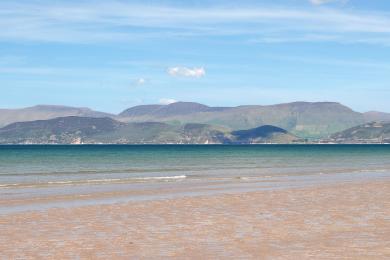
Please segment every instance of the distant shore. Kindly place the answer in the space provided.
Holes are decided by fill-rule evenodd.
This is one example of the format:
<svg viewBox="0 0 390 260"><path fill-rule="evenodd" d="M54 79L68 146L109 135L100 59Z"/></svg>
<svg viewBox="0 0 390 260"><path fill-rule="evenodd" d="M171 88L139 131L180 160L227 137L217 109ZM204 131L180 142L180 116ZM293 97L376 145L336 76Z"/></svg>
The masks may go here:
<svg viewBox="0 0 390 260"><path fill-rule="evenodd" d="M296 142L292 143L244 143L240 144L238 143L234 144L216 143L210 143L206 144L202 143L15 143L17 144L11 143L0 143L0 146L89 146L93 146L95 145L100 146L109 145L107 146L114 145L130 145L128 146L135 145L133 146L142 145L168 145L166 146L173 145L179 145L209 146L215 145L222 146L234 146L257 145L389 145L390 143L364 142L358 143L348 142L344 143L328 142L303 142L301 143Z"/></svg>

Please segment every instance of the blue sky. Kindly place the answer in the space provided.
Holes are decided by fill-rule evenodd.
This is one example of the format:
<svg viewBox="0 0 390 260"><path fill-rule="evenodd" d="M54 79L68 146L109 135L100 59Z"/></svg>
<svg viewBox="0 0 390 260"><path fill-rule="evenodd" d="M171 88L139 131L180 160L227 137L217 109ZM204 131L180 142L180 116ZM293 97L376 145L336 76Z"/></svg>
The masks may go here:
<svg viewBox="0 0 390 260"><path fill-rule="evenodd" d="M0 108L12 108L30 106L38 104L55 104L90 107L94 109L117 113L130 106L154 103L168 103L176 100L201 102L209 105L230 106L245 104L271 104L295 101L338 101L358 111L378 110L390 113L390 9L390 0L338 0L210 1L111 1L31 1L1 0L0 8Z"/></svg>

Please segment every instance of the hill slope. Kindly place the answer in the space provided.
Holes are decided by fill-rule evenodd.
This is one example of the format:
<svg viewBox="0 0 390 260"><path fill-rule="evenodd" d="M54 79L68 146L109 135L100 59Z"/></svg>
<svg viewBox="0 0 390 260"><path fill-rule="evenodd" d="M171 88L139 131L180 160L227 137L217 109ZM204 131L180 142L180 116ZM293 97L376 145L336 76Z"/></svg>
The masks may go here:
<svg viewBox="0 0 390 260"><path fill-rule="evenodd" d="M77 117L72 116L70 117L64 117L47 120L43 120L24 122L13 123L5 127L0 129L0 143L69 143L67 144L76 143L80 143L82 139L98 134L107 133L114 131L119 128L125 126L126 124L116 121L110 118L99 118Z"/></svg>
<svg viewBox="0 0 390 260"><path fill-rule="evenodd" d="M335 142L342 143L380 143L384 142L389 143L390 141L390 123L378 122L370 122L372 123L367 123L363 125L357 126L332 135L331 137Z"/></svg>
<svg viewBox="0 0 390 260"><path fill-rule="evenodd" d="M370 111L363 114L366 121L367 122L374 122L374 121L378 122L383 121L390 122L390 113L387 113L375 111Z"/></svg>
<svg viewBox="0 0 390 260"><path fill-rule="evenodd" d="M63 106L43 105L37 105L37 106L19 109L0 109L0 127L16 122L22 122L40 120L44 120L51 119L59 117L76 116L85 117L115 117L113 115L106 113L94 111L88 108L80 108Z"/></svg>
<svg viewBox="0 0 390 260"><path fill-rule="evenodd" d="M263 143L267 142L284 143L290 143L297 139L297 137L289 133L284 129L277 127L269 125L265 125L253 129L245 130L241 130L230 132L233 137L233 141L239 143Z"/></svg>

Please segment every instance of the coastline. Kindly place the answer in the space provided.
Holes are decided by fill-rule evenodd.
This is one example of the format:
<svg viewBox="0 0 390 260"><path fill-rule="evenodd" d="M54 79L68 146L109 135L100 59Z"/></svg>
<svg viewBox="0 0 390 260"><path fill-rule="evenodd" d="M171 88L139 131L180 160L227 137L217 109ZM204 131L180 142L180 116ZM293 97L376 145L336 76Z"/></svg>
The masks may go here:
<svg viewBox="0 0 390 260"><path fill-rule="evenodd" d="M200 196L180 196L156 200L119 202L108 204L54 208L38 211L29 211L0 215L0 250L4 258L103 258L112 257L123 259L130 257L140 258L161 257L186 258L217 258L324 259L334 258L341 259L385 259L390 257L390 203L387 198L390 193L390 181L386 179L337 183L330 183L312 186L254 191L242 191L231 194L204 194Z"/></svg>
<svg viewBox="0 0 390 260"><path fill-rule="evenodd" d="M295 145L300 146L309 145L327 145L331 146L336 145L357 145L355 146L364 145L374 145L378 146L385 145L390 145L390 142L334 142L313 141L311 142L288 142L284 143L278 142L251 143L0 143L0 147L3 146L26 146L24 147L33 146L95 146L172 146L178 145L181 146L259 146L266 145L264 146L273 145L277 146L280 145L289 145L293 146Z"/></svg>

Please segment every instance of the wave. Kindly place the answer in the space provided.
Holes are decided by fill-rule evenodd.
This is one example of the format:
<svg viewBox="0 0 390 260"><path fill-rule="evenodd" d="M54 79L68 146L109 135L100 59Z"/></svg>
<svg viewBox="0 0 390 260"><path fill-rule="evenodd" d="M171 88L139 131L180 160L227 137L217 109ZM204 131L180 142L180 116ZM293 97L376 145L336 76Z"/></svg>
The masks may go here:
<svg viewBox="0 0 390 260"><path fill-rule="evenodd" d="M105 184L114 183L118 184L123 183L139 182L148 181L167 181L182 180L188 177L185 175L179 175L175 176L169 176L147 177L139 177L124 179L114 178L116 179L102 179L80 180L58 181L53 181L34 183L18 183L4 184L0 184L0 188L22 188L35 187L43 186L66 185L75 185L92 184L90 183L97 184Z"/></svg>
<svg viewBox="0 0 390 260"><path fill-rule="evenodd" d="M246 166L237 166L233 167L229 166L214 166L204 167L196 166L178 167L156 168L143 168L105 169L88 170L64 171L28 172L20 172L14 173L4 172L0 172L0 177L13 176L44 176L57 175L55 176L64 175L77 175L81 174L86 175L100 174L131 173L152 173L175 172L182 172L186 171L197 172L207 171L224 170L263 170L268 169L268 167L250 166ZM278 168L283 168L282 166Z"/></svg>
<svg viewBox="0 0 390 260"><path fill-rule="evenodd" d="M84 174L82 175L104 174L127 173L142 173L165 172L175 172L187 170L189 169L181 168L175 168L149 169L135 168L133 169L112 169L90 170L68 171L59 171L37 172L31 172L9 173L1 173L0 171L0 177L11 176L42 176L57 175L55 176L64 175L77 175Z"/></svg>

